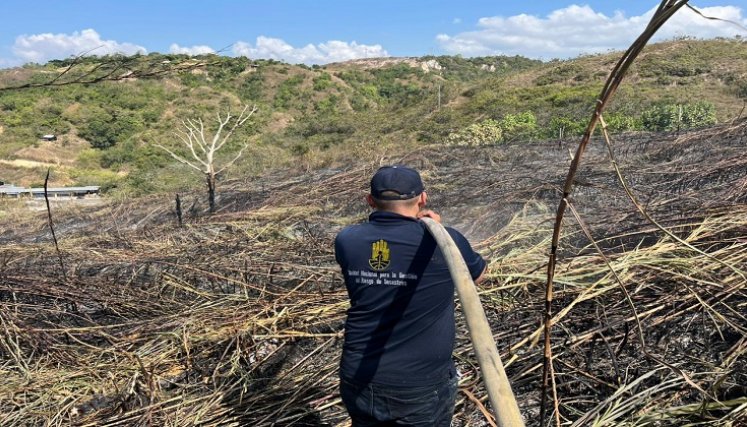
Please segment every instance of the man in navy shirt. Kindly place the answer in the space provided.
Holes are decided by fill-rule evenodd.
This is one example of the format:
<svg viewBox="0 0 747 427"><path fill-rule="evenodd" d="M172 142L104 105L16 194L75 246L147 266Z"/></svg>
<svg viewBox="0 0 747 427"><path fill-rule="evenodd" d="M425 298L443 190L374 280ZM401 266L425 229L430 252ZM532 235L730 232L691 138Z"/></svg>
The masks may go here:
<svg viewBox="0 0 747 427"><path fill-rule="evenodd" d="M442 252L419 218L428 217L440 222L440 216L432 211L423 209L428 199L418 171L402 166L381 167L371 179L371 192L366 199L373 210L367 223L350 226L340 232L335 241L336 260L341 267L351 304L345 324L345 339L340 369L340 393L355 427L400 425L421 426L449 426L453 415L457 382L452 356L455 336L454 303L454 285ZM472 248L464 236L454 229L446 228L459 248L474 280L480 282L487 263Z"/></svg>

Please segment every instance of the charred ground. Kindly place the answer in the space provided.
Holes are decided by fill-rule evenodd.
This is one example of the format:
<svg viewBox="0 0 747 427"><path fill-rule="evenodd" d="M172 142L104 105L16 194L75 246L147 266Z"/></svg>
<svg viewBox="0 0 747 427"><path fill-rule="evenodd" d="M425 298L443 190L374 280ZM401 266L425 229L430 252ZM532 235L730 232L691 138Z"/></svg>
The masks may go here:
<svg viewBox="0 0 747 427"><path fill-rule="evenodd" d="M344 425L346 418L337 395L337 366L347 299L332 254L332 238L343 226L366 219L367 210L362 201L370 176L379 163L361 162L345 168L321 169L291 176L284 170L224 185L218 214L207 216L200 194L184 195L186 226L176 227L171 198L157 196L54 211L67 280L63 279L43 212L30 214L19 206L3 218L0 254L0 371L3 376L0 425ZM639 214L622 189L603 141L592 143L571 201L630 295L628 302L606 264L571 215L566 221L556 282L554 342L556 380L563 419L580 425L681 425L691 421L727 426L744 422L747 402L747 293L744 272L747 268L747 121L681 134L628 134L615 137L614 156L647 212L691 246L673 241ZM571 140L467 148L431 146L381 160L385 163L405 163L421 169L433 207L443 214L444 222L465 231L489 262L489 281L481 287L481 296L527 424L537 425L542 354L540 339L545 271L554 211L574 146ZM461 317L455 354L462 375L456 425L487 425L480 406L487 403Z"/></svg>

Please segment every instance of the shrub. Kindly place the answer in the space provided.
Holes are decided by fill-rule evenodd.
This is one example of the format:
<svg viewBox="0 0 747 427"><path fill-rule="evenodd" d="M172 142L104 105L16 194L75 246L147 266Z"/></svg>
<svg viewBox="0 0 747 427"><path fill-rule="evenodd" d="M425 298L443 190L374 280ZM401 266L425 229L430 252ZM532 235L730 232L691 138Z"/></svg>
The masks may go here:
<svg viewBox="0 0 747 427"><path fill-rule="evenodd" d="M473 124L463 129L458 132L449 134L445 142L450 145L463 145L470 146L496 144L502 141L502 129L497 121L490 119L486 119L481 122Z"/></svg>
<svg viewBox="0 0 747 427"><path fill-rule="evenodd" d="M747 82L740 82L740 83L737 88L736 93L737 97L741 99L747 99Z"/></svg>
<svg viewBox="0 0 747 427"><path fill-rule="evenodd" d="M238 93L241 98L245 100L257 100L261 98L263 94L264 86L265 85L263 72L259 69L248 74L245 79L241 82L238 89Z"/></svg>
<svg viewBox="0 0 747 427"><path fill-rule="evenodd" d="M371 99L377 99L378 97L378 90L376 86L372 84L367 84L360 87L360 93L365 97Z"/></svg>
<svg viewBox="0 0 747 427"><path fill-rule="evenodd" d="M230 58L218 55L208 55L205 57L209 58L208 65L206 68L210 76L214 79L220 81L224 81L239 75L251 65L251 60L245 57Z"/></svg>
<svg viewBox="0 0 747 427"><path fill-rule="evenodd" d="M648 56L640 65L640 69L639 74L643 77L659 77L663 76L680 77L687 77L700 75L711 71L711 65L709 60L701 54L688 48L688 52L669 54L662 53Z"/></svg>
<svg viewBox="0 0 747 427"><path fill-rule="evenodd" d="M120 168L129 163L133 163L137 161L139 156L143 154L134 140L131 138L106 150L100 151L101 155L98 160L102 168ZM140 166L155 167L155 165L137 162ZM79 162L82 160L79 156Z"/></svg>
<svg viewBox="0 0 747 427"><path fill-rule="evenodd" d="M313 89L316 91L322 91L326 89L332 85L331 77L328 73L324 72L313 79Z"/></svg>
<svg viewBox="0 0 747 427"><path fill-rule="evenodd" d="M102 151L93 149L85 149L78 154L77 163L78 167L85 169L94 169L101 168L102 156Z"/></svg>
<svg viewBox="0 0 747 427"><path fill-rule="evenodd" d="M305 116L297 121L292 127L288 129L289 133L301 136L307 138L317 135L331 134L348 135L355 133L356 128L352 122L354 119L349 116L342 116L333 114L327 115L314 114Z"/></svg>
<svg viewBox="0 0 747 427"><path fill-rule="evenodd" d="M370 80L370 78L360 70L345 70L336 73L336 76L349 84L353 85L357 84L364 83Z"/></svg>
<svg viewBox="0 0 747 427"><path fill-rule="evenodd" d="M101 193L105 193L117 187L121 182L122 178L117 173L104 169L97 168L93 169L84 169L72 168L69 172L70 176L74 179L76 185L86 186L87 185L93 185L100 186Z"/></svg>
<svg viewBox="0 0 747 427"><path fill-rule="evenodd" d="M314 107L316 111L322 114L328 114L326 115L334 114L338 112L337 108L339 101L339 97L335 95L331 95L315 103Z"/></svg>
<svg viewBox="0 0 747 427"><path fill-rule="evenodd" d="M578 74L584 71L580 65L571 63L564 63L551 69L547 72L535 79L535 84L542 86L551 84L564 82L572 78L577 81L584 80L587 76Z"/></svg>
<svg viewBox="0 0 747 427"><path fill-rule="evenodd" d="M566 117L553 117L550 121L548 128L549 132L546 136L554 138L564 136L577 136L582 135L586 128L587 124L585 120Z"/></svg>
<svg viewBox="0 0 747 427"><path fill-rule="evenodd" d="M183 85L189 88L195 88L206 84L208 82L203 75L194 74L190 72L183 72L178 75Z"/></svg>
<svg viewBox="0 0 747 427"><path fill-rule="evenodd" d="M292 100L298 97L299 92L298 88L304 79L302 75L296 75L285 80L278 86L274 101L274 106L278 108L285 109L292 107Z"/></svg>
<svg viewBox="0 0 747 427"><path fill-rule="evenodd" d="M422 75L423 71L406 64L401 63L392 66L371 70L372 74L379 80L390 81L396 79L404 79L414 75Z"/></svg>
<svg viewBox="0 0 747 427"><path fill-rule="evenodd" d="M605 113L603 117L607 126L608 131L613 132L623 132L636 130L640 128L640 123L636 118L622 113Z"/></svg>
<svg viewBox="0 0 747 427"><path fill-rule="evenodd" d="M501 127L503 139L508 141L520 139L530 139L536 136L537 130L537 121L535 115L531 112L525 112L517 114L506 114L499 123L500 129Z"/></svg>
<svg viewBox="0 0 747 427"><path fill-rule="evenodd" d="M463 115L451 108L443 108L431 114L428 118L418 129L418 140L429 143L434 143L443 141L452 132L463 127L466 119Z"/></svg>
<svg viewBox="0 0 747 427"><path fill-rule="evenodd" d="M387 81L381 83L378 87L378 93L379 97L386 99L396 105L403 106L407 106L413 104L422 99L423 93L422 89L415 84L404 84L394 81Z"/></svg>
<svg viewBox="0 0 747 427"><path fill-rule="evenodd" d="M352 109L357 112L363 111L369 108L369 103L366 98L362 95L358 93L354 93L351 97L349 101Z"/></svg>
<svg viewBox="0 0 747 427"><path fill-rule="evenodd" d="M643 128L650 131L670 131L694 128L712 125L717 122L715 112L715 108L713 104L708 102L699 102L692 104L669 104L655 105L644 111L641 116L641 120Z"/></svg>

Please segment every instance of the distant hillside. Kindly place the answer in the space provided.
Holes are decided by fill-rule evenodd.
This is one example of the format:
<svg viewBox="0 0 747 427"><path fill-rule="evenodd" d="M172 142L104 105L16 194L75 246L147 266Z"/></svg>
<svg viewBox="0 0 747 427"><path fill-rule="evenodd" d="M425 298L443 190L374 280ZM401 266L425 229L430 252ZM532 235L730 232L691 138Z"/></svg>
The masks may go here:
<svg viewBox="0 0 747 427"><path fill-rule="evenodd" d="M555 138L581 133L605 77L620 56L620 52L545 63L521 57L462 58L450 56L370 59L310 67L265 60L208 56L191 59L185 56L150 54L146 59L164 64L203 60L209 65L148 79L129 78L114 82L0 91L0 180L23 185L39 184L47 164L56 165L54 179L59 184L97 184L112 192L143 193L174 190L200 184L201 178L168 157L152 144L176 145L174 130L181 119L201 117L208 123L217 111L237 110L241 104L256 104L260 110L253 121L236 135L236 147L242 141L251 140L250 152L225 174L233 176L251 176L276 166L321 167L343 164L352 158L414 148L424 144L463 144ZM730 120L741 112L747 97L747 43L740 39L678 40L649 46L623 84L606 117L612 131L671 130ZM0 72L0 88L31 82L49 81L71 64L68 60ZM83 71L92 69L105 58L87 58L78 67ZM57 134L57 141L40 141L42 134Z"/></svg>

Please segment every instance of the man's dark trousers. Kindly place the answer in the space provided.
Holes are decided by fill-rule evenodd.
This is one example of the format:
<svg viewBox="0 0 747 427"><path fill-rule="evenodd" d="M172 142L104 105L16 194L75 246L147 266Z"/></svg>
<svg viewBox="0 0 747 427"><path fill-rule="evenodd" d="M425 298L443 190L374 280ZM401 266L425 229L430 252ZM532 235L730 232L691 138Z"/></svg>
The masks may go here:
<svg viewBox="0 0 747 427"><path fill-rule="evenodd" d="M448 380L435 385L412 387L402 387L372 384L358 384L341 378L340 385L341 397L351 417L353 427L385 426L450 427L453 414L457 390L457 377L453 375Z"/></svg>

